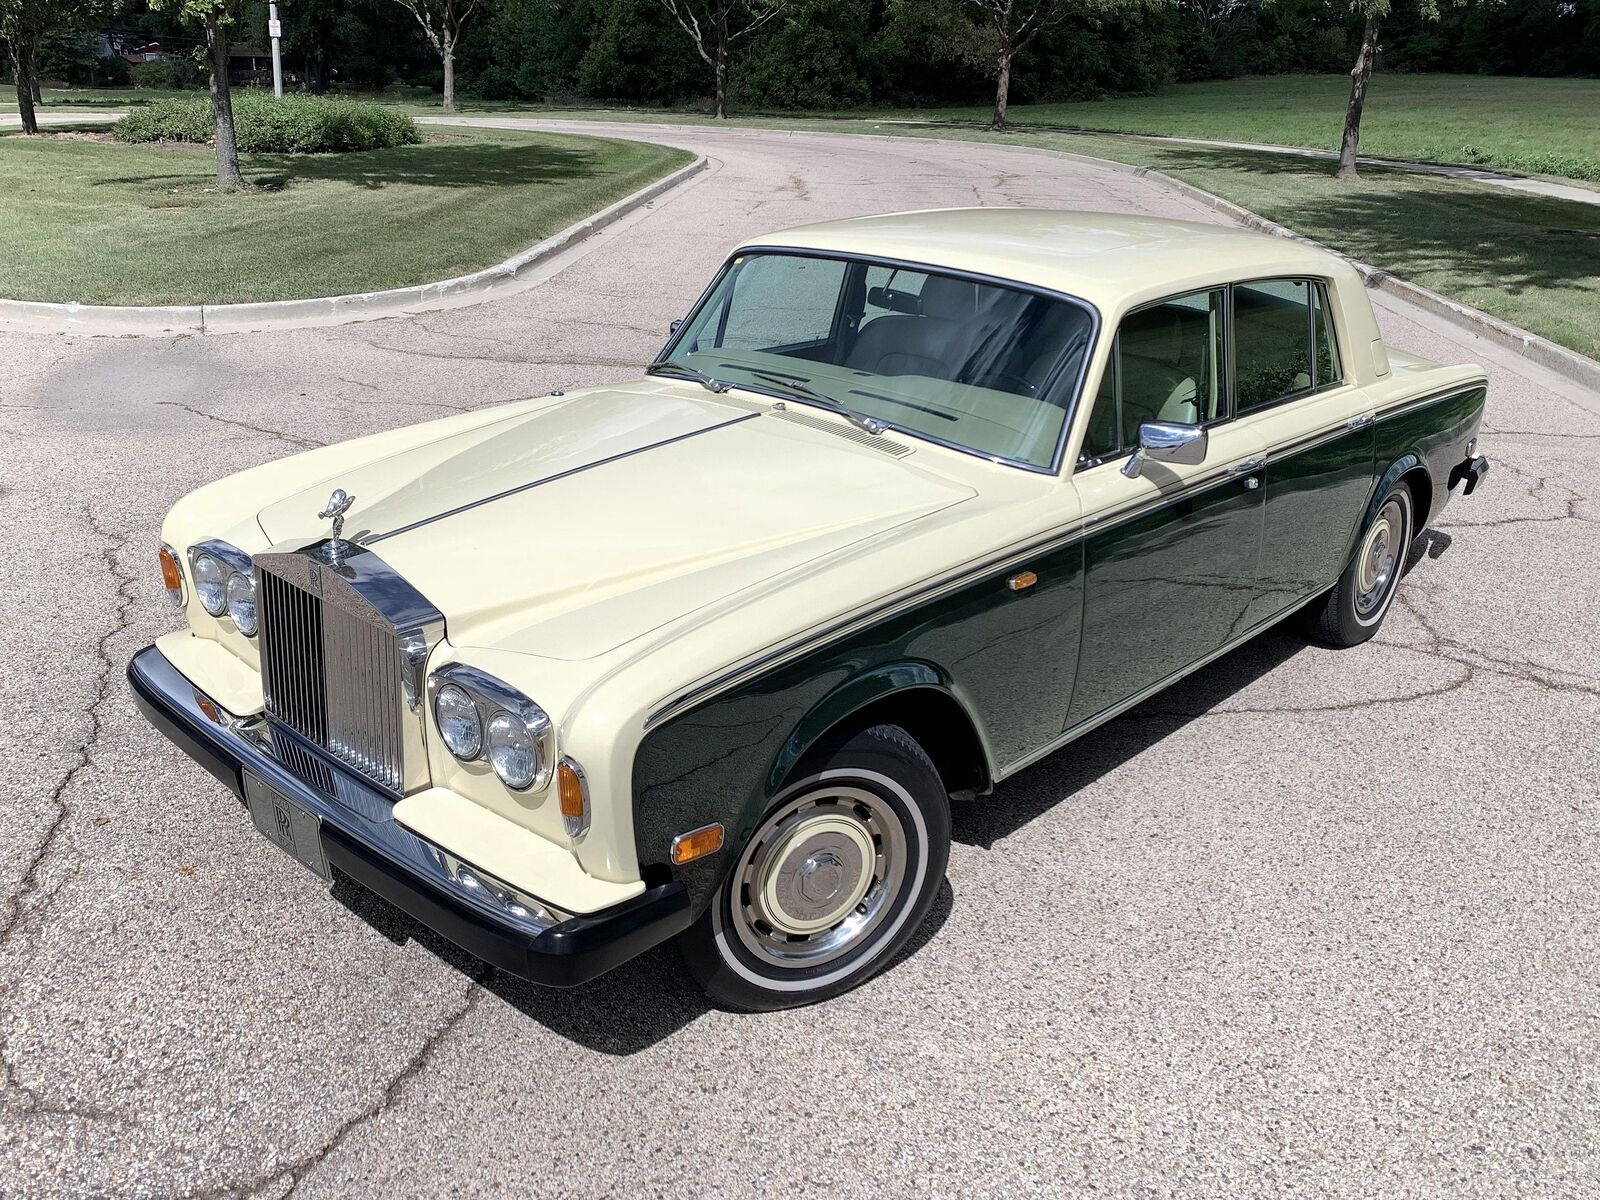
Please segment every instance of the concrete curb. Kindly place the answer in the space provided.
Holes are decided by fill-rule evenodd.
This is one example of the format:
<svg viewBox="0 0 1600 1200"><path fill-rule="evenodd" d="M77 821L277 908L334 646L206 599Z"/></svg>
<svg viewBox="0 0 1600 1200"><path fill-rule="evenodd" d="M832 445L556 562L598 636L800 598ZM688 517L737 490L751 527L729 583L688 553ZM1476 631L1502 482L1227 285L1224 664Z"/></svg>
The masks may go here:
<svg viewBox="0 0 1600 1200"><path fill-rule="evenodd" d="M157 336L186 333L239 332L349 323L474 301L469 298L498 291L537 265L584 240L710 167L704 155L547 239L491 267L465 275L426 284L374 292L306 299L219 305L134 307L0 300L0 327L29 332L122 336Z"/></svg>
<svg viewBox="0 0 1600 1200"><path fill-rule="evenodd" d="M1369 288L1397 296L1587 388L1600 392L1600 362L1563 347L1472 307L1449 298L1325 246L1234 203L1154 169L1047 148L1017 146L1016 150L1068 159L1133 175L1151 178L1253 230L1316 245L1347 260L1361 274Z"/></svg>

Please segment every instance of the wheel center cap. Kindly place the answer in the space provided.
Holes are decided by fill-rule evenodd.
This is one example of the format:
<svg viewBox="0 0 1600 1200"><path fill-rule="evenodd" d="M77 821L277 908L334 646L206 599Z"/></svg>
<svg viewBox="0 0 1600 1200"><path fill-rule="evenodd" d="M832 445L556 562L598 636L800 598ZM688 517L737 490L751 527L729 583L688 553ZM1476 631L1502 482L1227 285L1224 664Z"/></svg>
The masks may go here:
<svg viewBox="0 0 1600 1200"><path fill-rule="evenodd" d="M781 839L766 862L758 892L769 924L789 935L809 936L836 924L860 903L872 881L875 850L867 829L856 818L824 813L802 820Z"/></svg>
<svg viewBox="0 0 1600 1200"><path fill-rule="evenodd" d="M825 903L836 895L843 879L844 865L838 856L831 851L823 851L809 856L798 870L798 890L805 899L814 904Z"/></svg>

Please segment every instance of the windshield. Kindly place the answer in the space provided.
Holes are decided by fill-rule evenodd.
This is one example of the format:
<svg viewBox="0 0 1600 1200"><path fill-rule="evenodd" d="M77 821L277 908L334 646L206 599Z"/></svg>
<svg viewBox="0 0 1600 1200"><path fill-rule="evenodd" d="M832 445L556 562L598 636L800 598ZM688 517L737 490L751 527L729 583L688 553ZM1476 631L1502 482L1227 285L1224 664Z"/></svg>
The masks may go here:
<svg viewBox="0 0 1600 1200"><path fill-rule="evenodd" d="M716 381L827 405L980 454L1050 470L1093 331L1092 314L1081 304L994 283L891 265L788 253L758 252L735 257L686 323L657 368L669 363Z"/></svg>

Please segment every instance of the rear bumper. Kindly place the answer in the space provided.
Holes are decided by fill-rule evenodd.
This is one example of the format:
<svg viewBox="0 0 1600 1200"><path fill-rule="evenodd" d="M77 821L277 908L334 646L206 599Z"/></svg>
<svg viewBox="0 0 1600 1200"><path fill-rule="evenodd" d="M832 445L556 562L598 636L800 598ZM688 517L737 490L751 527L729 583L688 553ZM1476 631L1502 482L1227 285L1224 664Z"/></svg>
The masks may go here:
<svg viewBox="0 0 1600 1200"><path fill-rule="evenodd" d="M688 892L680 881L660 885L613 907L551 924L514 917L502 907L466 892L448 874L432 845L392 820L390 800L352 775L332 768L333 792L317 787L293 771L276 751L270 730L235 721L199 691L153 645L136 654L127 668L130 688L149 722L244 800L243 773L246 769L318 816L322 846L330 866L388 901L480 959L515 976L551 986L574 986L592 979L686 928L691 920Z"/></svg>
<svg viewBox="0 0 1600 1200"><path fill-rule="evenodd" d="M1451 491L1459 484L1464 484L1461 495L1471 495L1488 473L1490 468L1489 460L1485 456L1479 455L1462 461L1452 472L1449 481Z"/></svg>

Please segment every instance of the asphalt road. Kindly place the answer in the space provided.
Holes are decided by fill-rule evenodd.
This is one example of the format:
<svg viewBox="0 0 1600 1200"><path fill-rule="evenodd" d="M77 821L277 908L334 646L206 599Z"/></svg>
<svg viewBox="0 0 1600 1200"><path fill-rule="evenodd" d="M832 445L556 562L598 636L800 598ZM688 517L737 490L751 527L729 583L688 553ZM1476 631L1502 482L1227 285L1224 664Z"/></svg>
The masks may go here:
<svg viewBox="0 0 1600 1200"><path fill-rule="evenodd" d="M137 716L121 676L129 655L172 625L153 558L161 514L189 488L274 456L435 415L637 373L736 238L826 216L952 204L1039 204L1206 217L1152 181L984 145L630 125L616 131L709 153L717 169L602 236L540 286L487 305L323 330L165 339L0 336L0 1190L5 1196L882 1195L1593 1195L1600 1176L1600 968L1600 736L1599 399L1385 297L1379 317L1394 344L1435 357L1485 361L1493 381L1483 445L1496 467L1479 495L1454 503L1427 535L1377 642L1337 653L1273 632L958 812L948 889L914 952L866 988L821 1008L760 1017L711 1011L665 949L573 993L538 990L490 973L349 884L328 892L256 834L236 803Z"/></svg>

